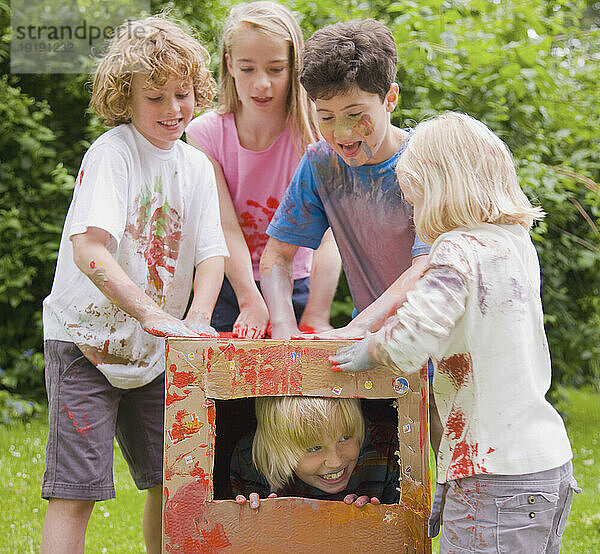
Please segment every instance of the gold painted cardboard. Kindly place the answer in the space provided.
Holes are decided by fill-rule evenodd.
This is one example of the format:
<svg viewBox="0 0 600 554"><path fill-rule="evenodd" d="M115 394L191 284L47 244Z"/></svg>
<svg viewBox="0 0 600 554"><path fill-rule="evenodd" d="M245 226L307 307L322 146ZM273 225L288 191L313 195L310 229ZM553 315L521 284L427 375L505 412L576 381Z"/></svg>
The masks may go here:
<svg viewBox="0 0 600 554"><path fill-rule="evenodd" d="M320 552L345 552L368 548L386 552L431 553L431 542L427 535L427 520L430 510L428 403L427 367L419 373L397 376L389 368L379 367L363 373L338 373L332 371L328 357L350 341L333 341L213 339L167 338L166 345L165 447L163 510L163 553L246 552L262 551L295 552L306 550ZM397 406L401 477L400 481L401 499L399 504L369 505L359 508L339 502L297 498L279 498L262 500L258 511L230 500L213 500L213 472L217 426L214 401L273 395L300 395L378 399L395 399Z"/></svg>

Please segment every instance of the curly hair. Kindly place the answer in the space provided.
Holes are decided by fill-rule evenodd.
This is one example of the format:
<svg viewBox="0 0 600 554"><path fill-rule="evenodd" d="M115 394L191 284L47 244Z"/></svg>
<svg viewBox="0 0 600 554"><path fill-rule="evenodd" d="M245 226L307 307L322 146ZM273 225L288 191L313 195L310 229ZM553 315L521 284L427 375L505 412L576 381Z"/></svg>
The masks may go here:
<svg viewBox="0 0 600 554"><path fill-rule="evenodd" d="M94 78L91 102L92 109L105 120L106 125L110 127L131 122L132 117L130 103L133 74L147 74L147 84L161 88L169 79L177 79L184 83L192 83L196 107L202 109L209 105L214 98L216 87L208 66L211 57L201 43L189 34L178 24L161 14L133 21L128 21L117 28L114 36L110 41L107 54L99 60Z"/></svg>
<svg viewBox="0 0 600 554"><path fill-rule="evenodd" d="M397 70L397 50L392 33L385 25L373 19L330 24L317 31L306 41L303 53L303 63L300 75L300 81L311 99L329 99L336 95L346 93L355 86L366 92L376 94L384 101L391 85L395 81Z"/></svg>

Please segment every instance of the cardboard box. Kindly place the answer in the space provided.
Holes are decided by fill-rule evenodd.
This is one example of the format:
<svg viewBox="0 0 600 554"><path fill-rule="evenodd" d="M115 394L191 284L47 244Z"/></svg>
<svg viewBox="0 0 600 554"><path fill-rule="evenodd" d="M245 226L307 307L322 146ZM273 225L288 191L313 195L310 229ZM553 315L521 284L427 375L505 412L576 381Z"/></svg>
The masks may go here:
<svg viewBox="0 0 600 554"><path fill-rule="evenodd" d="M427 367L419 373L399 377L383 366L357 374L332 372L327 357L349 341L304 341L168 338L166 344L166 385L163 535L163 553L221 552L345 552L373 549L383 552L431 553L431 542L427 535L427 521L430 510L428 403ZM262 500L258 511L230 500L215 500L215 483L228 474L227 454L219 456L215 468L215 439L249 425L249 402L233 400L271 395L297 395L396 400L398 426L401 500L399 504L367 505L361 508L337 502L298 498L279 498ZM217 417L216 404L224 407Z"/></svg>

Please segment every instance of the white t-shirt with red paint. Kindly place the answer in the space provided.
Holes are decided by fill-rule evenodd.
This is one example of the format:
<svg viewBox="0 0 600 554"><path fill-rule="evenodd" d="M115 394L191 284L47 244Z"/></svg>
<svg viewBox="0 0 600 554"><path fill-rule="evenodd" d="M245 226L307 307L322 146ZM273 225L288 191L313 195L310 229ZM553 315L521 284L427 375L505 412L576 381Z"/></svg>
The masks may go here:
<svg viewBox="0 0 600 554"><path fill-rule="evenodd" d="M201 148L221 165L240 225L250 252L255 280L259 281L259 261L268 238L266 230L298 165L302 153L299 139L295 140L289 122L278 138L265 150L255 151L244 148L240 143L233 113L221 114L211 111L196 118L188 125L186 132ZM293 279L309 277L312 259L312 250L308 248L299 248L293 261Z"/></svg>
<svg viewBox="0 0 600 554"><path fill-rule="evenodd" d="M406 373L419 370L430 355L435 362L433 390L444 429L438 457L437 480L441 482L483 473L510 475L533 473L561 466L573 456L561 416L545 398L551 379L551 361L544 328L540 291L540 269L536 251L527 231L521 225L500 225L484 224L473 229L457 229L442 235L433 244L426 272L409 294L407 301L375 336L377 359Z"/></svg>
<svg viewBox="0 0 600 554"><path fill-rule="evenodd" d="M129 123L107 131L94 142L84 156L63 230L53 287L43 304L44 339L63 340L96 350L92 361L115 387L134 388L149 383L164 370L164 340L144 332L139 322L112 303L76 266L73 260L72 236L86 231L87 227L99 227L111 235L109 251L134 283L168 313L178 318L183 317L190 295L195 265L208 258L229 255L220 222L217 192L213 167L205 154L179 140L168 151L155 147Z"/></svg>

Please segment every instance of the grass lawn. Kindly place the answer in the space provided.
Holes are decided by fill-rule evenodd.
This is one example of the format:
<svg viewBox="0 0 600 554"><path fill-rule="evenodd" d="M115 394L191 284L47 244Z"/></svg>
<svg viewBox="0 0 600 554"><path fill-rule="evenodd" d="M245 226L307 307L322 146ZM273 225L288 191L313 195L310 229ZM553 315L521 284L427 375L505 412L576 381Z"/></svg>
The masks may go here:
<svg viewBox="0 0 600 554"><path fill-rule="evenodd" d="M0 425L0 496L3 508L0 512L0 529L2 533L0 553L38 553L46 502L39 497L44 467L46 421L42 419L15 426ZM584 489L583 494L575 496L571 513L563 541L562 553L600 553L600 395L589 391L566 389L561 392L557 406L565 419L574 452L574 470L580 486ZM86 541L86 553L132 553L145 552L140 522L145 495L136 490L119 449L115 446L115 483L118 499L100 503L96 507L89 523Z"/></svg>

